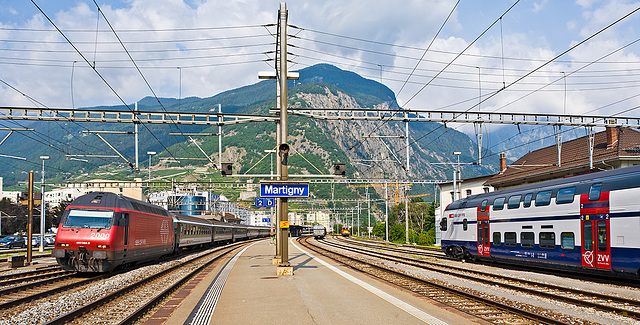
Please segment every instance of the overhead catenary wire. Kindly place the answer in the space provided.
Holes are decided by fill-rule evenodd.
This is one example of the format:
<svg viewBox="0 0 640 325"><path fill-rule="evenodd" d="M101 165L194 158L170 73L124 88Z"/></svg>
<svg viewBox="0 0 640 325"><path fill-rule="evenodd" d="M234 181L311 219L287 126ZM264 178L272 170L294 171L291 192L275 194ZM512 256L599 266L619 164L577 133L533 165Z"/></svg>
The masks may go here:
<svg viewBox="0 0 640 325"><path fill-rule="evenodd" d="M54 27L63 37L76 51L89 66L92 66L92 65L85 56L75 45L57 26L35 2L34 0L30 0L43 15ZM93 70L99 77L108 87L124 105L128 109L132 112L134 111L124 100L113 87L95 67L93 66ZM142 124L152 136L165 150L172 158L176 159L175 157L168 149L146 125Z"/></svg>

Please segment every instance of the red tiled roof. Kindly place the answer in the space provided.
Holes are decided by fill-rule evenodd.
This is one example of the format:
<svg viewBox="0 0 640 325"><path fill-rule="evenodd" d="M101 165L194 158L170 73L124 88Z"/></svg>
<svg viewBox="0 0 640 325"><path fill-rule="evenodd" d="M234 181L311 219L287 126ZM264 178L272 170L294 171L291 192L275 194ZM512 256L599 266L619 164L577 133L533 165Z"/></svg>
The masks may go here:
<svg viewBox="0 0 640 325"><path fill-rule="evenodd" d="M530 152L525 155L507 167L503 173L498 174L487 181L484 185L491 185L495 187L505 187L580 174L590 172L589 165L589 154L588 137L586 136L562 143L561 152L561 167L557 166L558 161L557 154L557 147L554 145ZM608 150L606 131L594 134L593 162L601 167L606 163L610 163L613 160L618 160L622 157L640 157L640 132L626 128L618 128L618 141Z"/></svg>

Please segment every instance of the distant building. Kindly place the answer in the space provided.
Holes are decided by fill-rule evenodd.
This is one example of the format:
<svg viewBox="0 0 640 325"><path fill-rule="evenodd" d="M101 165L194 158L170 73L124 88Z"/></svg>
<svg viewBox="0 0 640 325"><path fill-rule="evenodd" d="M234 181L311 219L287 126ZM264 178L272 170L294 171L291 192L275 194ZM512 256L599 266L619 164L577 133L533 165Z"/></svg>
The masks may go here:
<svg viewBox="0 0 640 325"><path fill-rule="evenodd" d="M603 170L616 169L640 164L640 132L627 128L618 128L608 127L605 131L593 134L593 141L592 154L590 155L589 137L586 136L565 142L561 144L560 164L558 164L558 146L551 146L529 152L508 166L501 159L501 163L506 168L501 168L501 172L485 182L486 186L493 186L496 190L567 177Z"/></svg>
<svg viewBox="0 0 640 325"><path fill-rule="evenodd" d="M302 226L305 225L305 219L303 214L301 214L294 212L289 212L288 215L288 220L290 225L298 225Z"/></svg>
<svg viewBox="0 0 640 325"><path fill-rule="evenodd" d="M13 203L17 203L19 196L21 192L17 191L4 191L3 188L3 179L4 178L0 177L0 200L4 199L8 199L9 201Z"/></svg>
<svg viewBox="0 0 640 325"><path fill-rule="evenodd" d="M58 206L63 202L70 202L78 197L91 192L106 192L113 193L140 200L143 200L142 188L133 186L134 183L141 180L138 179L133 182L128 182L108 180L91 180L78 185L71 185L67 187L49 190L46 191L44 195L46 204L51 208ZM123 183L130 183L133 185L122 186Z"/></svg>
<svg viewBox="0 0 640 325"><path fill-rule="evenodd" d="M322 225L329 231L331 230L330 215L327 211L314 211L310 213L307 213L307 222L309 225L318 224Z"/></svg>
<svg viewBox="0 0 640 325"><path fill-rule="evenodd" d="M258 211L251 211L249 214L249 218L248 223L249 225L258 226L262 226L273 227L275 222L271 214L271 211L267 210L263 211L262 210Z"/></svg>

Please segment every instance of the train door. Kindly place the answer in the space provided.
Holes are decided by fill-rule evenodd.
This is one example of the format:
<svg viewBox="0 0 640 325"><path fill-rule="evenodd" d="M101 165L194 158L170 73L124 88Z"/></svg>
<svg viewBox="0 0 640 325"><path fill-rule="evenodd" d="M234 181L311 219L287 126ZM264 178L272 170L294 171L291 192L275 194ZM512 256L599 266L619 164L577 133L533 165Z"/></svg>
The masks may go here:
<svg viewBox="0 0 640 325"><path fill-rule="evenodd" d="M490 241L489 236L490 232L489 213L489 207L486 199L481 203L481 207L477 207L477 249L478 255L483 256L490 256Z"/></svg>
<svg viewBox="0 0 640 325"><path fill-rule="evenodd" d="M593 184L588 194L581 195L580 200L581 219L580 221L582 242L581 247L582 267L605 269L611 269L610 227L609 212L609 192L604 192L600 193L601 184Z"/></svg>

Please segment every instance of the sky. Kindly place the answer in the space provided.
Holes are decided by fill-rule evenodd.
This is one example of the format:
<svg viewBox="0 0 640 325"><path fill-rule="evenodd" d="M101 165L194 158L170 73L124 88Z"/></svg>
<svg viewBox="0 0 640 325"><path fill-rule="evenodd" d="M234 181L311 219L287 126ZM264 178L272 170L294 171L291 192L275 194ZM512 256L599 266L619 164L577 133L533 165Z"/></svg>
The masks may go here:
<svg viewBox="0 0 640 325"><path fill-rule="evenodd" d="M400 2L388 0L369 1L351 0L303 1L286 2L289 16L290 70L298 70L319 63L328 63L383 83L395 92L400 107L419 110L478 110L514 113L525 112L590 115L640 116L640 41L640 12L636 12L607 28L611 24L640 7L640 2L619 0L535 1L495 0L491 1L409 0ZM273 69L274 32L280 2L268 0L215 1L211 0L96 0L102 15L93 1L34 0L30 1L0 0L0 105L7 107L30 107L71 108L130 103L148 96L182 98L191 96L210 97L227 90L258 82L257 72ZM486 100L477 107L479 96Z"/></svg>

